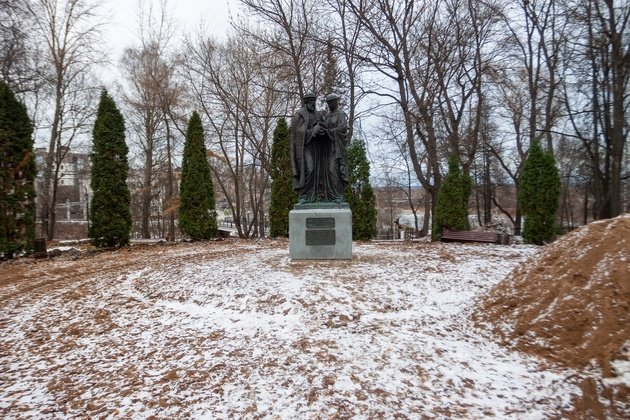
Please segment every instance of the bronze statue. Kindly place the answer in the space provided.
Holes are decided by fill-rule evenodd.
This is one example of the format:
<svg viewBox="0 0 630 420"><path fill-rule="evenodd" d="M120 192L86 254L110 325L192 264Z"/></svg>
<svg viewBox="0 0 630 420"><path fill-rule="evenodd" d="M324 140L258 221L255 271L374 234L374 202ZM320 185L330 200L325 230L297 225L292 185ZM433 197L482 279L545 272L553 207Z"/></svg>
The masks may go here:
<svg viewBox="0 0 630 420"><path fill-rule="evenodd" d="M308 93L303 96L303 107L296 112L291 121L291 156L293 176L293 187L298 192L299 204L323 202L333 202L340 203L344 201L343 192L348 180L347 155L347 119L344 113L338 107L340 97L334 93L326 97L329 110L325 115L316 110L316 94Z"/></svg>
<svg viewBox="0 0 630 420"><path fill-rule="evenodd" d="M332 149L330 157L330 172L334 181L331 186L331 195L334 201L340 202L344 201L344 190L348 182L347 153L347 145L348 123L346 115L339 107L339 102L340 98L337 94L333 93L325 97L329 111L325 116L325 130L331 142Z"/></svg>

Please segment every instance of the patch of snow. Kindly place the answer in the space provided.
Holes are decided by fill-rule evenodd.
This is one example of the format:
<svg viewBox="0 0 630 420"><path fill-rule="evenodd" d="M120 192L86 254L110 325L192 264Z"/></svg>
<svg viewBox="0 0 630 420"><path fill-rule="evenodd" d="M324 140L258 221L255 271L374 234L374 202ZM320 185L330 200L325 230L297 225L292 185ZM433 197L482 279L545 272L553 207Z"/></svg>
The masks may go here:
<svg viewBox="0 0 630 420"><path fill-rule="evenodd" d="M540 370L538 359L509 351L472 326L473 303L503 279L516 265L538 252L537 247L446 244L355 244L353 261L289 261L287 246L225 241L217 244L180 246L167 250L161 246L143 259L125 261L121 254L118 268L85 261L66 262L62 273L51 270L48 275L61 278L73 268L90 274L60 283L47 293L24 293L2 303L0 339L2 374L0 381L0 412L8 416L57 412L67 416L218 418L267 417L290 418L319 417L503 417L538 418L559 416L579 389L568 378L576 373L569 370Z"/></svg>

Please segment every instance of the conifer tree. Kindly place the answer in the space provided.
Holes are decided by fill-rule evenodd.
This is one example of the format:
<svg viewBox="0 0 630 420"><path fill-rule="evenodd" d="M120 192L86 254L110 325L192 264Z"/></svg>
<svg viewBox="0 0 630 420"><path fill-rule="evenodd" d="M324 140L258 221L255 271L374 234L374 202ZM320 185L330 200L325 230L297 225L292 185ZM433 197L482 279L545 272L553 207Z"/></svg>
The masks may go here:
<svg viewBox="0 0 630 420"><path fill-rule="evenodd" d="M112 98L103 89L101 96L93 132L93 149L90 156L92 165L91 172L91 187L93 195L90 211L90 218L89 235L93 244L99 247L125 246L129 243L130 232L132 224L130 208L130 194L127 181L129 167L128 162L128 147L125 140L125 126L124 119Z"/></svg>
<svg viewBox="0 0 630 420"><path fill-rule="evenodd" d="M8 85L0 80L0 254L7 258L12 258L15 254L24 250L28 251L32 250L35 234L35 196L34 181L36 174L35 160L33 150L32 125L24 105L19 102Z"/></svg>
<svg viewBox="0 0 630 420"><path fill-rule="evenodd" d="M523 215L525 216L525 222L522 234L526 243L542 245L553 241L556 233L556 216L560 191L560 180L554 157L550 152L544 152L541 147L539 139L535 139L531 145L524 166L518 195Z"/></svg>
<svg viewBox="0 0 630 420"><path fill-rule="evenodd" d="M433 223L432 236L434 240L439 240L443 229L446 228L452 230L470 230L468 219L468 203L472 185L470 178L466 175L462 173L458 156L454 154L449 156L448 165L448 172L444 179L440 189L433 217Z"/></svg>
<svg viewBox="0 0 630 420"><path fill-rule="evenodd" d="M370 171L369 164L366 153L365 144L360 140L354 139L348 147L348 156L349 184L346 188L345 193L350 208L352 212L352 232L354 240L371 240L377 233L376 223L377 219L376 202L376 197L369 181Z"/></svg>
<svg viewBox="0 0 630 420"><path fill-rule="evenodd" d="M298 200L297 194L293 189L292 181L293 183L290 155L290 142L289 129L285 118L280 118L274 131L273 138L271 162L271 176L272 180L269 212L270 228L270 237L288 236L289 226L288 221L289 213L292 207Z"/></svg>
<svg viewBox="0 0 630 420"><path fill-rule="evenodd" d="M182 176L180 190L179 225L181 231L186 234L193 240L205 240L215 237L217 229L214 188L204 142L204 132L199 114L195 111L189 120L186 133L182 166Z"/></svg>

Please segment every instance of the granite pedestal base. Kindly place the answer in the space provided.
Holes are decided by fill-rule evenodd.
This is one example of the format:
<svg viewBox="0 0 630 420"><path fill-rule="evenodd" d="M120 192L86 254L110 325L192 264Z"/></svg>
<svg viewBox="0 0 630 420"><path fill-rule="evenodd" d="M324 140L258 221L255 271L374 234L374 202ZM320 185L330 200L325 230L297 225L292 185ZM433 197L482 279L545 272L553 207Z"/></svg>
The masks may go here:
<svg viewBox="0 0 630 420"><path fill-rule="evenodd" d="M319 260L352 259L352 216L349 208L333 208L327 207L317 208L313 206L297 206L289 214L289 244L290 258L294 260Z"/></svg>

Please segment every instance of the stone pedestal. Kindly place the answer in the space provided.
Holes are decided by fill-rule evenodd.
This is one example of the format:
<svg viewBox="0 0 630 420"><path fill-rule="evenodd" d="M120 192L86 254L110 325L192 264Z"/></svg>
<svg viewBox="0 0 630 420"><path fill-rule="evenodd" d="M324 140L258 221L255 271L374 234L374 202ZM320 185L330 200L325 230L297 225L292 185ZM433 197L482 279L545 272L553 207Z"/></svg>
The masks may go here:
<svg viewBox="0 0 630 420"><path fill-rule="evenodd" d="M351 212L346 203L332 205L320 204L297 205L289 213L289 244L290 258L295 260L352 259L352 219Z"/></svg>

